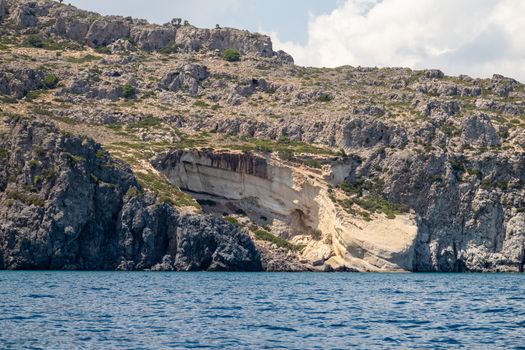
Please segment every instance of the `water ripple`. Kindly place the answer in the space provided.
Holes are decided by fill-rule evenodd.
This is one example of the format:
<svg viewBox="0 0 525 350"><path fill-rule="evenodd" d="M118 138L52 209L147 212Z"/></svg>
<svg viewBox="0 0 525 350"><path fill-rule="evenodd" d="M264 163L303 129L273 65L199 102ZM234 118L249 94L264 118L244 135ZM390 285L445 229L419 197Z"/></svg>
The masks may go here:
<svg viewBox="0 0 525 350"><path fill-rule="evenodd" d="M359 349L444 349L457 348L480 349L525 349L525 277L517 274L462 275L432 274L261 274L158 273L70 272L16 272L0 271L0 349L38 348L45 349L107 348L116 349L199 349L344 349L353 347Z"/></svg>

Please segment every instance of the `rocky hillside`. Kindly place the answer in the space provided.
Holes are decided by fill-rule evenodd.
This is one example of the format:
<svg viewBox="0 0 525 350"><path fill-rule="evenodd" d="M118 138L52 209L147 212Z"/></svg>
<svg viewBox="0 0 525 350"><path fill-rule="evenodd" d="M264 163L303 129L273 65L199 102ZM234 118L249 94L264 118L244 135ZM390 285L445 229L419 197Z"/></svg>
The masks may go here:
<svg viewBox="0 0 525 350"><path fill-rule="evenodd" d="M199 29L177 18L162 26L131 18L102 16L53 1L0 0L0 109L9 120L2 138L4 172L1 176L0 239L4 268L72 268L257 269L277 270L438 271L523 271L525 260L525 118L525 86L516 80L495 74L491 79L477 79L467 76L451 77L438 70L415 71L405 68L368 68L347 66L331 69L299 67L285 52L274 52L269 37L229 28ZM84 174L79 179L68 178L57 187L43 174L45 160L55 167L70 166L63 172ZM196 240L204 239L186 253L179 253L168 238L186 231ZM55 141L27 138L28 130L50 130L49 122L68 136L50 132ZM31 145L53 149L67 140L72 145L41 160ZM108 161L115 170L93 172ZM82 167L76 169L74 161L80 154ZM137 189L139 196L129 196L130 189ZM21 115L35 122L17 121ZM71 197L71 206L64 201L61 196Z"/></svg>
<svg viewBox="0 0 525 350"><path fill-rule="evenodd" d="M199 270L224 271L261 271L260 257L248 236L221 220L206 215L182 215L170 203L145 192L125 164L113 160L100 146L89 139L76 137L43 123L14 118L2 124L0 146L0 269L108 269L131 270L139 269L192 271Z"/></svg>

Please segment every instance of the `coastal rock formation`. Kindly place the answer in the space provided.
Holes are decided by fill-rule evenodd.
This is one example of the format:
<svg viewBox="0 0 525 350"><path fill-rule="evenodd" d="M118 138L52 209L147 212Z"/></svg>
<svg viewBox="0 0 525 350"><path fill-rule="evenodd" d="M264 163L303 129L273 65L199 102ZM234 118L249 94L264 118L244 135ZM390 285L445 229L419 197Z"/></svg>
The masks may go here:
<svg viewBox="0 0 525 350"><path fill-rule="evenodd" d="M210 216L181 214L169 204L158 202L154 195L143 193L139 184L125 165L115 161L93 141L62 134L48 124L20 119L13 119L2 125L0 147L0 269L85 269L96 270L119 269L129 270L142 269L189 271L205 270L212 271L256 271L261 269L260 258L250 238L229 224Z"/></svg>
<svg viewBox="0 0 525 350"><path fill-rule="evenodd" d="M160 26L129 17L103 16L50 0L0 0L0 112L8 118L24 115L36 121L12 121L2 127L0 182L0 251L3 268L45 268L189 270L360 271L523 271L525 260L525 84L497 74L487 79L445 75L442 71L342 66L333 69L295 66L290 55L273 49L269 37L230 28L199 29L178 18Z"/></svg>
<svg viewBox="0 0 525 350"><path fill-rule="evenodd" d="M371 222L353 217L340 208L331 198L330 190L320 175L305 169L296 169L250 153L201 151L183 151L179 150L159 155L152 163L157 169L165 174L172 183L205 199L203 203L213 203L206 209L212 212L226 212L243 213L253 222L263 226L272 224L272 231L295 242L307 245L300 257L313 266L324 266L328 270L350 269L366 271L397 270L408 270L412 268L417 227L413 219L407 214L395 219L379 219ZM348 169L352 166L347 162L342 164Z"/></svg>

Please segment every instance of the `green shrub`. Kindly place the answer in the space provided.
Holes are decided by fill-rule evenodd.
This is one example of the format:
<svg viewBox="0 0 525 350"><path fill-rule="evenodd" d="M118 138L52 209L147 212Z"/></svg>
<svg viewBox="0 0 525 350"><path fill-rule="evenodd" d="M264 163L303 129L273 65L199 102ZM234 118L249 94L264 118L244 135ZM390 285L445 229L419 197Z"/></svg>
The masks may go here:
<svg viewBox="0 0 525 350"><path fill-rule="evenodd" d="M196 101L194 104L194 106L204 108L210 107L211 106L207 103L203 101Z"/></svg>
<svg viewBox="0 0 525 350"><path fill-rule="evenodd" d="M451 160L450 163L453 171L457 173L462 173L466 171L464 164L459 161L453 160Z"/></svg>
<svg viewBox="0 0 525 350"><path fill-rule="evenodd" d="M105 157L106 153L103 149L99 149L98 151L97 149L96 156L97 158L101 159Z"/></svg>
<svg viewBox="0 0 525 350"><path fill-rule="evenodd" d="M334 98L334 97L327 93L322 93L316 100L320 102L329 102L333 100Z"/></svg>
<svg viewBox="0 0 525 350"><path fill-rule="evenodd" d="M43 83L45 88L49 89L53 89L58 85L59 79L56 75L53 74L49 74L45 76Z"/></svg>
<svg viewBox="0 0 525 350"><path fill-rule="evenodd" d="M286 161L290 161L294 160L294 152L291 150L287 149L283 149L278 152L279 158Z"/></svg>
<svg viewBox="0 0 525 350"><path fill-rule="evenodd" d="M33 109L32 107L32 112L39 115L48 116L52 116L53 114L53 112L49 110L42 108L38 107L34 107Z"/></svg>
<svg viewBox="0 0 525 350"><path fill-rule="evenodd" d="M7 158L8 154L7 150L4 148L0 147L0 160Z"/></svg>
<svg viewBox="0 0 525 350"><path fill-rule="evenodd" d="M136 89L132 86L130 84L126 84L122 86L122 90L124 98L129 99L134 97L136 93Z"/></svg>
<svg viewBox="0 0 525 350"><path fill-rule="evenodd" d="M241 225L237 219L233 217L229 216L228 216L224 218L225 221L235 226L240 227Z"/></svg>
<svg viewBox="0 0 525 350"><path fill-rule="evenodd" d="M468 174L472 176L476 176L477 178L482 179L483 176L482 175L481 171L479 169L471 168L467 168L466 170Z"/></svg>
<svg viewBox="0 0 525 350"><path fill-rule="evenodd" d="M36 175L33 180L33 182L34 186L38 186L42 181L42 176L38 175Z"/></svg>
<svg viewBox="0 0 525 350"><path fill-rule="evenodd" d="M56 174L54 170L50 168L46 169L45 168L42 172L42 176L47 180L49 180L56 176Z"/></svg>
<svg viewBox="0 0 525 350"><path fill-rule="evenodd" d="M24 45L27 46L37 48L43 48L44 46L44 40L41 34L29 34L24 41Z"/></svg>
<svg viewBox="0 0 525 350"><path fill-rule="evenodd" d="M105 46L102 46L94 48L95 52L102 54L111 54L111 49L109 47Z"/></svg>
<svg viewBox="0 0 525 350"><path fill-rule="evenodd" d="M43 207L45 204L44 200L42 199L38 196L15 191L10 191L6 193L8 199L13 199L11 200L19 201L27 205L35 205L33 206Z"/></svg>
<svg viewBox="0 0 525 350"><path fill-rule="evenodd" d="M256 239L270 242L276 245L281 248L283 248L294 251L299 251L302 247L295 245L291 243L286 240L274 235L267 231L259 228L255 226L250 228L254 234Z"/></svg>
<svg viewBox="0 0 525 350"><path fill-rule="evenodd" d="M321 164L318 160L314 159L308 159L304 161L303 164L309 167L319 169L321 168Z"/></svg>
<svg viewBox="0 0 525 350"><path fill-rule="evenodd" d="M230 62L236 62L241 60L241 57L240 52L234 49L226 49L223 53L223 59Z"/></svg>
<svg viewBox="0 0 525 350"><path fill-rule="evenodd" d="M400 204L395 204L388 201L379 195L373 194L368 196L354 200L356 201L354 202L364 209L372 213L378 212L382 213L386 215L388 219L395 219L396 215L406 212L408 212L408 207Z"/></svg>
<svg viewBox="0 0 525 350"><path fill-rule="evenodd" d="M33 159L29 161L28 164L30 168L36 168L40 166L41 164L41 162L35 159Z"/></svg>
<svg viewBox="0 0 525 350"><path fill-rule="evenodd" d="M39 48L49 50L61 51L66 50L76 50L78 51L83 49L82 45L75 42L66 41L62 41L58 42L53 40L49 37L35 31L34 31L25 38L22 44L23 46L30 47Z"/></svg>
<svg viewBox="0 0 525 350"><path fill-rule="evenodd" d="M165 47L158 49L158 52L162 54L171 54L179 52L182 48L183 47L179 44L172 44Z"/></svg>
<svg viewBox="0 0 525 350"><path fill-rule="evenodd" d="M131 186L126 193L126 196L133 198L139 196L140 192L135 186Z"/></svg>
<svg viewBox="0 0 525 350"><path fill-rule="evenodd" d="M196 201L190 196L183 192L177 187L168 182L166 178L160 175L150 172L146 173L142 172L136 172L135 175L139 183L144 190L151 191L157 195L157 200L162 203L178 206L193 206L200 209L200 207Z"/></svg>
<svg viewBox="0 0 525 350"><path fill-rule="evenodd" d="M97 56L89 54L82 57L69 57L67 58L67 62L80 64L85 63L101 60L102 58L101 56Z"/></svg>
<svg viewBox="0 0 525 350"><path fill-rule="evenodd" d="M141 119L141 120L134 123L132 123L128 125L128 129L138 129L156 127L160 126L163 122L161 120L152 116L145 116L145 117Z"/></svg>

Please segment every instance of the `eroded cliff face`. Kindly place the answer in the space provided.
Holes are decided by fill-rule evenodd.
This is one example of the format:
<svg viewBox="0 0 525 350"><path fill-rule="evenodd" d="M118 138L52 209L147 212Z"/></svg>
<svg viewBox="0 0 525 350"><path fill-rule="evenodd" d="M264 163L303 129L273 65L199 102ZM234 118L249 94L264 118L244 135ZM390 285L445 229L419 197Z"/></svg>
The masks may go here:
<svg viewBox="0 0 525 350"><path fill-rule="evenodd" d="M67 266L85 268L116 265L122 268L192 268L215 269L213 261L223 255L213 248L229 230L224 225L223 216L251 235L262 254L262 266L268 270L465 271L522 271L525 258L525 168L525 86L514 79L495 74L487 79L448 76L435 69L340 67L333 69L294 66L290 55L273 51L269 37L228 28L199 29L176 19L160 27L137 19L93 14L55 1L0 0L0 113L11 116L35 116L73 134L88 134L114 156L130 166L138 180L119 180L118 172L104 171L106 157L85 156L81 146L44 146L54 157L39 159L38 152L24 150L34 141L5 141L1 172L3 241L4 266ZM202 249L214 256L193 264L180 263L178 243L184 227L189 227L192 238L207 237ZM67 175L57 188L52 172L40 166L48 161ZM114 257L114 247L125 248L115 263L100 262L93 255ZM203 210L214 215L206 220L198 214L198 204L176 186L198 199ZM237 49L240 61L230 62L223 54L224 49ZM127 189L139 187L139 201L127 199ZM108 239L116 234L127 237L115 244ZM26 250L25 245L43 241L42 245ZM46 144L47 139L39 136L35 142ZM71 235L72 246L63 247ZM200 220L182 220L186 215ZM29 262L33 253L38 263ZM226 266L240 266L232 260ZM176 233L164 226L177 227ZM8 126L3 134L12 135Z"/></svg>
<svg viewBox="0 0 525 350"><path fill-rule="evenodd" d="M459 178L470 175L448 165L444 158L427 156L411 157L405 152L395 152L371 157L367 163L356 165L351 161L337 160L317 171L304 167L290 166L269 156L227 151L197 150L178 150L158 156L152 163L174 184L213 205L205 206L206 210L218 214L242 213L247 215L251 222L268 227L272 232L291 241L306 244L300 256L314 266L327 265L335 269L343 267L361 271L521 271L523 267L523 234L525 226L524 216L516 207L523 197L520 189L502 191L486 189L480 182L466 183ZM396 170L389 174L383 174L386 193L390 198L411 208L410 212L389 216L379 213L364 217L344 209L335 197L332 187L341 185L345 181L351 184L356 178L375 177L370 173L382 166ZM518 156L514 159L485 161L480 171L494 177L517 178L524 175L521 171L523 160ZM432 169L445 177L439 181L428 181Z"/></svg>
<svg viewBox="0 0 525 350"><path fill-rule="evenodd" d="M389 219L381 215L374 215L372 220L367 220L348 214L336 203L330 188L343 179L336 173L341 171L339 167L350 168L349 160L335 161L322 170L314 171L305 167L293 167L270 157L251 153L224 151L207 150L178 150L159 155L153 162L156 169L164 173L172 183L200 199L204 210L220 215L240 214L248 217L250 222L267 228L273 233L292 242L305 245L299 258L312 266L324 266L328 269L348 269L362 271L382 271L411 270L413 265L414 247L417 230L413 216L405 214Z"/></svg>
<svg viewBox="0 0 525 350"><path fill-rule="evenodd" d="M0 269L69 269L110 270L115 269L132 270L139 269L193 271L199 270L220 271L261 271L260 258L250 238L245 234L226 222L209 216L181 214L171 205L159 202L154 195L145 193L126 165L115 161L92 140L61 133L49 124L16 118L0 122Z"/></svg>

